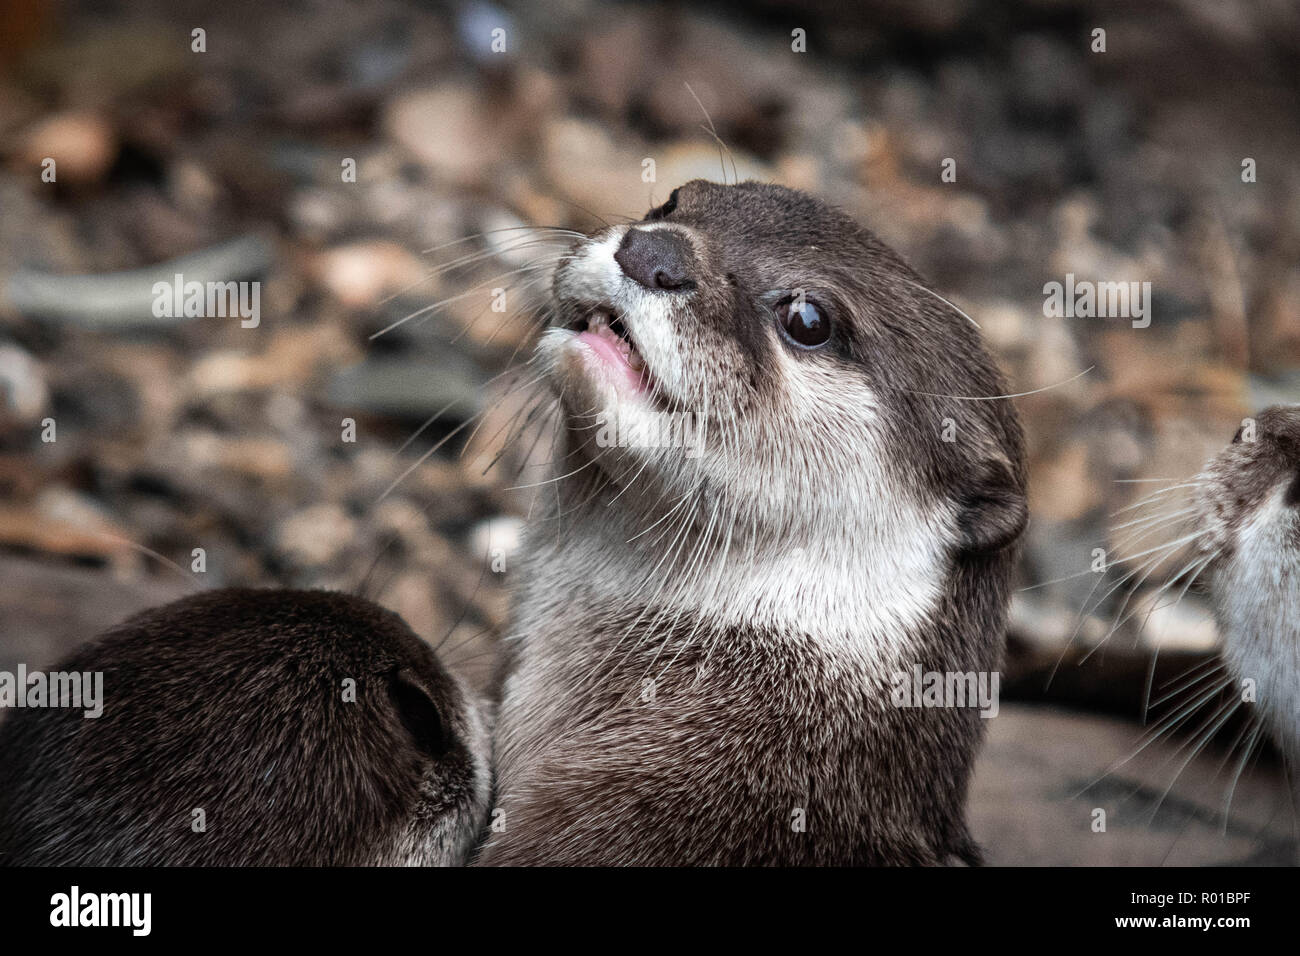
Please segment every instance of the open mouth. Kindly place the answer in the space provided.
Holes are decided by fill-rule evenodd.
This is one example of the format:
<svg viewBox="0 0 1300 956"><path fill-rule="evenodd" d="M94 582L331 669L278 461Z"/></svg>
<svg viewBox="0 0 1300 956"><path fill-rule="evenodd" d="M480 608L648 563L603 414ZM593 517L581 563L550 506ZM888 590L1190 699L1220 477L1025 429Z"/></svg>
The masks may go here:
<svg viewBox="0 0 1300 956"><path fill-rule="evenodd" d="M579 316L567 327L578 334L577 339L588 347L612 375L617 383L624 385L637 394L649 392L651 383L647 366L621 316L614 309L599 307Z"/></svg>

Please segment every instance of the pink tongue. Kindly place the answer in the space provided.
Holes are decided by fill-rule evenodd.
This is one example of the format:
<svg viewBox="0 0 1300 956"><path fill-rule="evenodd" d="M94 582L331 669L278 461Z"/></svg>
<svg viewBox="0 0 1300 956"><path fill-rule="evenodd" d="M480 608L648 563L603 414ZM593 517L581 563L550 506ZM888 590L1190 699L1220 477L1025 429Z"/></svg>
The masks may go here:
<svg viewBox="0 0 1300 956"><path fill-rule="evenodd" d="M647 388L644 376L631 368L623 351L624 346L617 337L603 331L595 333L586 330L578 335L578 340L588 346L610 373L616 376L618 381L624 384L635 393L645 392Z"/></svg>

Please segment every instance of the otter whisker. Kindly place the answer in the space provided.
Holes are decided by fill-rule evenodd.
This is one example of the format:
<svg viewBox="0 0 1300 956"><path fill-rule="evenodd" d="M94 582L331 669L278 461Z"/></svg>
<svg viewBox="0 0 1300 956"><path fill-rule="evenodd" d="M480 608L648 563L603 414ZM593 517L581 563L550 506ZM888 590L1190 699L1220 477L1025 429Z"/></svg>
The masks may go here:
<svg viewBox="0 0 1300 956"><path fill-rule="evenodd" d="M502 443L493 457L484 468L480 474L485 475L500 461L518 439L537 418L539 414L543 415L548 414L559 406L558 399L552 398L549 402L543 398L534 402L525 414L515 416L522 419L511 433ZM504 427L516 425L515 419L511 419ZM520 461L520 468L524 467L524 461Z"/></svg>
<svg viewBox="0 0 1300 956"><path fill-rule="evenodd" d="M1117 548L1122 551L1133 548L1157 535L1163 535L1173 530L1187 527L1186 521L1187 513L1173 512L1152 516L1147 519L1147 525L1113 529L1113 532L1122 532L1115 535Z"/></svg>
<svg viewBox="0 0 1300 956"><path fill-rule="evenodd" d="M504 287L523 295L540 283L548 280L554 267L560 262L564 261L565 255L544 261L531 263L523 268L538 273L516 288L513 284ZM489 308L490 303L485 302L473 318L467 323L451 338L450 342L454 344L473 330ZM506 328L507 322L500 322L484 342L484 346L489 345ZM526 312L518 312L511 315L512 320L522 317L530 326L536 321L535 317L527 317ZM501 276L487 282L500 281Z"/></svg>
<svg viewBox="0 0 1300 956"><path fill-rule="evenodd" d="M722 151L725 150L727 157L731 159L732 165L733 182L738 182L739 180L735 162L730 150L719 136L712 120L702 102L688 82L683 82L685 87L695 101L706 119L707 127L700 127L706 130L718 144L720 151L720 159L722 166L723 181L726 182L726 168L725 161L722 156Z"/></svg>
<svg viewBox="0 0 1300 956"><path fill-rule="evenodd" d="M565 235L574 239L581 240L588 238L585 234L578 231L560 227L546 226L518 225L520 226L500 227L475 233L421 250L421 255L428 255L456 245L462 244L491 235L503 232L522 231L534 231L551 232Z"/></svg>
<svg viewBox="0 0 1300 956"><path fill-rule="evenodd" d="M688 517L684 526L680 529L675 526L671 529L667 527L661 529L648 543L652 548L658 547L661 542L671 534L678 535L695 524L702 498L704 487L703 483L698 489L693 489L691 494L690 501L691 506L687 513Z"/></svg>
<svg viewBox="0 0 1300 956"><path fill-rule="evenodd" d="M726 540L720 555L706 604L711 603L716 597L723 570L731 548L732 540L737 518L734 516L726 534ZM704 622L704 615L697 615L695 624L672 658L668 662L654 680L661 680L681 654L693 641L697 632ZM653 659L649 666L653 666Z"/></svg>
<svg viewBox="0 0 1300 956"><path fill-rule="evenodd" d="M530 264L514 269L485 280L466 291L443 299L418 309L367 337L371 341L398 328L411 320L421 316L426 316L450 304L469 298L505 278L534 270L545 264L531 263Z"/></svg>
<svg viewBox="0 0 1300 956"><path fill-rule="evenodd" d="M645 604L637 616L620 634L607 650L575 685L574 690L578 690L585 686L587 681L595 677L606 662L642 620L667 583L666 575L653 598ZM672 546L664 551L663 555L633 592L638 593L648 582L652 580L663 563L680 548L683 540L682 534L678 533ZM694 511L699 499L692 501L692 507L685 512L679 527L683 531L694 520ZM626 660L626 652L622 660Z"/></svg>
<svg viewBox="0 0 1300 956"><path fill-rule="evenodd" d="M1156 665L1168 622L1154 643L1149 665L1141 715L1141 719L1145 722ZM1170 607L1179 605L1188 589L1200 573L1213 559L1213 555L1196 564L1179 594ZM1149 620L1151 614L1163 606L1157 603L1160 594L1173 585L1179 577L1188 572L1190 565L1169 579L1157 592L1151 603L1152 607L1144 621Z"/></svg>
<svg viewBox="0 0 1300 956"><path fill-rule="evenodd" d="M1018 398L1038 394L1068 385L1094 370L1095 366L1091 366L1068 379L1036 389L1012 394L985 396L962 396L948 395L885 385L884 387L911 394L956 401L986 401Z"/></svg>
<svg viewBox="0 0 1300 956"><path fill-rule="evenodd" d="M496 408L495 404L477 411L445 435L398 476L372 504L372 507L386 499L403 481L449 441L471 424L475 424L475 429L471 436L476 433L478 428L486 418L486 414ZM441 409L419 426L414 434L408 438L398 450L397 455L410 445L420 433L449 409L449 405ZM499 400L497 404L520 386L513 384ZM508 370L493 378L495 380L514 370ZM537 380L522 387L531 387ZM509 425L508 422L498 433Z"/></svg>
<svg viewBox="0 0 1300 956"><path fill-rule="evenodd" d="M684 591L689 587L694 588L695 582L690 578L696 567L702 567L702 561L712 539L714 524L721 505L720 499L715 505L704 535L694 552L691 562L682 577L682 583L679 587L679 591ZM650 672L665 647L676 631L679 622L688 607L688 602L678 599L678 611L671 623L666 629L662 641L644 670L643 677ZM646 631L653 632L658 630L659 621L657 618ZM717 578L710 592L710 597L716 592ZM696 627L702 622L702 616L697 616ZM655 680L663 678L661 672Z"/></svg>
<svg viewBox="0 0 1300 956"><path fill-rule="evenodd" d="M1193 737L1195 744L1185 760L1179 767L1156 803L1150 815L1153 821L1161 806L1183 772L1232 716L1242 704L1242 700L1238 698L1226 703L1199 727ZM1170 759L1187 746L1185 742L1175 750ZM1204 728L1213 723L1209 730Z"/></svg>
<svg viewBox="0 0 1300 956"><path fill-rule="evenodd" d="M482 261L498 258L503 255L538 246L553 245L561 245L560 240L533 238L515 242L497 249L479 250L438 265L430 269L418 278L391 292L377 301L380 306L385 305L406 294L430 281L459 268L468 268ZM540 256L525 265L536 266L541 260Z"/></svg>
<svg viewBox="0 0 1300 956"><path fill-rule="evenodd" d="M1111 528L1112 533L1125 530L1131 527L1139 527L1153 523L1172 523L1174 519L1180 518L1197 511L1196 506L1187 506L1171 512L1160 512L1155 514L1133 519Z"/></svg>
<svg viewBox="0 0 1300 956"><path fill-rule="evenodd" d="M1173 699L1200 683L1214 676L1226 668L1226 663L1216 658L1210 658L1209 660L1196 665L1178 677L1166 682L1165 687L1173 680L1181 681L1175 688L1156 699L1149 702L1150 708L1155 708L1165 702ZM1198 670L1202 672L1194 677L1190 676Z"/></svg>
<svg viewBox="0 0 1300 956"><path fill-rule="evenodd" d="M1139 740L1139 745L1128 755L1112 763L1095 779L1073 794L1074 799L1081 797L1103 780L1137 757L1149 746L1184 722L1190 715L1194 714L1208 701L1228 687L1232 681L1230 677L1219 681L1207 691L1203 692L1189 705L1162 720L1160 724L1146 731Z"/></svg>
<svg viewBox="0 0 1300 956"><path fill-rule="evenodd" d="M386 499L407 477L421 466L452 438L471 424L479 416L473 416L457 426L420 456L392 482L372 505L376 505Z"/></svg>
<svg viewBox="0 0 1300 956"><path fill-rule="evenodd" d="M535 245L550 244L560 244L566 240L548 237L525 237L515 240L508 240L509 244L496 249L480 250L439 265L412 281L379 299L378 303L383 306L429 281L458 267L502 255ZM536 229L540 227L521 226L523 227L509 227L505 230L491 230L485 233L479 233L433 247L422 251L421 256L455 245L473 240L496 231L508 231L512 229Z"/></svg>
<svg viewBox="0 0 1300 956"><path fill-rule="evenodd" d="M1223 832L1226 833L1231 803L1238 782L1253 753L1263 737L1264 727L1263 722L1256 717L1252 717L1252 724L1247 724L1246 727L1253 727L1250 738L1238 764L1226 796L1223 812ZM1229 756L1233 753L1230 748Z"/></svg>
<svg viewBox="0 0 1300 956"><path fill-rule="evenodd" d="M512 241L500 247L475 250L434 266L418 281L403 291L408 291L416 285L459 269L466 269L484 261L503 258L502 256L537 247L568 247L568 241L551 238L526 237ZM400 291L381 301L390 301L402 293ZM526 265L538 261L534 259Z"/></svg>
<svg viewBox="0 0 1300 956"><path fill-rule="evenodd" d="M1204 484L1200 479L1182 482L1160 490L1112 513L1109 517L1115 517L1126 512L1142 507L1174 491L1186 488L1194 488Z"/></svg>
<svg viewBox="0 0 1300 956"><path fill-rule="evenodd" d="M507 487L504 491L516 491L542 487L547 485L556 484L564 480L580 473L597 463L594 458L585 462L577 468L570 471L564 474L537 482Z"/></svg>
<svg viewBox="0 0 1300 956"><path fill-rule="evenodd" d="M973 326L978 330L983 328L967 313L951 301L935 291L920 283L914 281L904 276L899 276L900 280L914 287L929 294L937 299L966 319Z"/></svg>
<svg viewBox="0 0 1300 956"><path fill-rule="evenodd" d="M638 538L652 530L661 523L666 520L679 508L695 495L695 490L691 489L681 495L671 509L665 513L654 522L647 527L638 532L625 542L629 544Z"/></svg>
<svg viewBox="0 0 1300 956"><path fill-rule="evenodd" d="M1163 555L1146 562L1141 569L1141 577L1125 592L1120 606L1111 625L1103 637L1099 640L1084 654L1078 663L1083 664L1100 648L1104 646L1117 631L1141 609L1137 608L1125 614L1134 596L1150 576L1162 565L1169 555Z"/></svg>
<svg viewBox="0 0 1300 956"><path fill-rule="evenodd" d="M1121 624L1129 618L1117 619L1123 614L1134 594L1150 576L1165 561L1165 556L1161 556L1145 563L1141 568L1142 572L1141 577L1125 593L1119 610L1116 614L1116 620L1101 639L1096 642L1079 660L1080 665L1086 663L1097 650L1106 645L1107 641L1115 634Z"/></svg>
<svg viewBox="0 0 1300 956"><path fill-rule="evenodd" d="M435 423L454 406L459 403L456 399L446 404L423 422L398 448L394 453L395 458L407 449L426 429ZM484 388L489 387L506 376L523 370L519 368L509 368L487 380L484 384ZM540 375L534 382L540 381Z"/></svg>
<svg viewBox="0 0 1300 956"><path fill-rule="evenodd" d="M645 471L649 466L652 460L650 456L646 456L645 460L637 471L628 482L624 483L617 494L605 503L605 507L610 507L629 489L635 484L637 480Z"/></svg>
<svg viewBox="0 0 1300 956"><path fill-rule="evenodd" d="M89 529L94 536L113 541L123 544L140 553L155 559L170 569L176 572L189 583L191 587L201 591L207 589L208 585L185 570L182 566L156 551L132 540L107 532L94 529Z"/></svg>
<svg viewBox="0 0 1300 956"><path fill-rule="evenodd" d="M472 633L447 649L444 655L449 655L477 640L493 634L492 628L484 628Z"/></svg>
<svg viewBox="0 0 1300 956"><path fill-rule="evenodd" d="M1201 710L1208 701L1221 694L1233 683L1233 677L1229 674L1219 676L1218 680L1192 694L1193 699L1174 710L1144 734L1145 742L1140 750L1150 743L1170 734Z"/></svg>
<svg viewBox="0 0 1300 956"><path fill-rule="evenodd" d="M1101 607L1111 595L1137 574L1144 575L1131 590L1129 595L1184 542L1180 539L1125 558L1119 558L1110 563L1094 585L1080 610L1076 625L1048 676L1046 687L1050 688L1056 674L1079 634L1085 621ZM1105 591L1100 597L1093 601L1092 596L1112 566L1148 555L1146 560L1129 570ZM1076 663L1080 666L1086 662L1097 649L1103 646L1113 633L1113 628ZM1067 580L1081 575L1076 574L1057 580ZM1043 585L1034 585L1021 590L1026 590ZM1082 573L1098 573L1090 570Z"/></svg>
<svg viewBox="0 0 1300 956"><path fill-rule="evenodd" d="M1153 601L1158 598L1161 593L1176 582L1185 574L1189 571L1193 571L1192 577L1188 580L1188 586L1195 579L1195 575L1199 570L1207 565L1212 558L1203 559L1198 556L1175 575L1168 579L1156 592ZM1122 618L1117 621L1103 640L1110 637L1120 627L1135 615L1141 612L1141 607L1136 607ZM1154 569L1153 567L1143 578L1130 592L1120 610L1121 615L1122 614L1132 596ZM1148 616L1154 612L1154 607L1148 611ZM1183 593L1187 590L1185 587Z"/></svg>
<svg viewBox="0 0 1300 956"><path fill-rule="evenodd" d="M482 651L467 656L459 657L453 660L448 660L445 666L454 671L459 671L468 664L481 659L491 657L496 658L499 653L497 649L492 646ZM490 632L484 630L483 634L489 634Z"/></svg>
<svg viewBox="0 0 1300 956"><path fill-rule="evenodd" d="M488 418L487 413L503 400L517 388L513 387L496 403L470 418L477 421L473 429L467 437L459 453L462 459L466 449L470 447L483 424ZM501 426L491 437L495 440L495 437L508 429L514 420L513 418ZM520 387L516 390L525 390L534 386L538 380L537 379ZM503 449L509 446L503 444Z"/></svg>
<svg viewBox="0 0 1300 956"><path fill-rule="evenodd" d="M1120 563L1125 563L1161 550L1169 549L1195 539L1200 536L1201 532L1197 532L1168 543L1130 555L1114 559L1108 562L1108 567ZM1058 578L1025 586L1018 590L1023 591L1028 591L1070 580L1090 574L1096 574L1096 572L1090 569L1085 570Z"/></svg>

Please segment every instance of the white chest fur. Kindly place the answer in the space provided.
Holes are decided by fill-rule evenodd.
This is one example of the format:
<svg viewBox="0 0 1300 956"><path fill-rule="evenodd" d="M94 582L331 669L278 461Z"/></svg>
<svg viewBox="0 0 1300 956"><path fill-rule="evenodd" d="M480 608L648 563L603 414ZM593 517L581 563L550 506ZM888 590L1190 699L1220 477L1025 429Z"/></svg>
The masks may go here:
<svg viewBox="0 0 1300 956"><path fill-rule="evenodd" d="M1236 552L1214 580L1217 616L1224 643L1224 653L1239 680L1255 681L1259 705L1283 749L1300 760L1300 561L1297 557L1296 511L1283 505L1281 488L1237 533Z"/></svg>

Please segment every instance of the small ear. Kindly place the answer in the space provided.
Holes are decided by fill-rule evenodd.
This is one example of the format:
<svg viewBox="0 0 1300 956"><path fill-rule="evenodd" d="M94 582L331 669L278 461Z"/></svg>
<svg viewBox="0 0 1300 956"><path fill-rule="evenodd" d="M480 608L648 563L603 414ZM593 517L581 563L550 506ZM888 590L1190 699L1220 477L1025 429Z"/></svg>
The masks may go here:
<svg viewBox="0 0 1300 956"><path fill-rule="evenodd" d="M440 708L425 685L411 669L404 668L393 674L390 683L390 696L399 718L420 751L432 757L441 757L451 748L452 736L444 721Z"/></svg>
<svg viewBox="0 0 1300 956"><path fill-rule="evenodd" d="M1027 525L1028 513L1026 498L1023 488L1004 459L992 459L985 462L970 475L963 476L959 500L962 508L959 518L963 550L976 553L992 553L1006 548L1019 537Z"/></svg>

